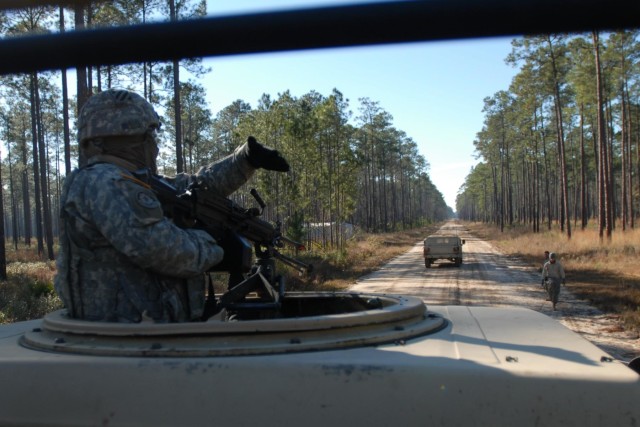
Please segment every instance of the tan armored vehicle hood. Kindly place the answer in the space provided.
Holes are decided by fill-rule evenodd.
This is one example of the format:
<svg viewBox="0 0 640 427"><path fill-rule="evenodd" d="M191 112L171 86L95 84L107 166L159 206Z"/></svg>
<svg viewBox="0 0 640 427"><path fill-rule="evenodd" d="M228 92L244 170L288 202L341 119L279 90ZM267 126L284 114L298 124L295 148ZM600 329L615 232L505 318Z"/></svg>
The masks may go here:
<svg viewBox="0 0 640 427"><path fill-rule="evenodd" d="M0 425L252 425L271 426L296 425L494 425L633 425L640 417L640 377L632 370L550 318L526 309L447 306L427 308L416 298L385 295L313 294L314 306L325 297L332 307L354 298L364 303L361 309L335 310L336 314L245 321L163 325L110 325L71 321L59 312L38 320L0 327Z"/></svg>

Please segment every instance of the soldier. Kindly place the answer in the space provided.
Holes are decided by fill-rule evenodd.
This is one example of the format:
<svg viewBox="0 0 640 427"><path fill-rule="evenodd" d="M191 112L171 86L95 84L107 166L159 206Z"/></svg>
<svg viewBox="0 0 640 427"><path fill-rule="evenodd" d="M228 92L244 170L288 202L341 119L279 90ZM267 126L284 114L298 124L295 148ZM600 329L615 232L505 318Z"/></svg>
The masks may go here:
<svg viewBox="0 0 640 427"><path fill-rule="evenodd" d="M544 289L547 296L546 301L551 301L551 299L549 295L549 290L547 285L547 281L543 278L541 281L541 285ZM538 270L542 273L544 266L549 260L549 256L550 252L546 249L544 252L544 259L542 265L542 267Z"/></svg>
<svg viewBox="0 0 640 427"><path fill-rule="evenodd" d="M128 90L108 90L92 96L81 110L78 121L78 138L81 165L66 178L61 200L61 233L55 287L71 317L95 321L120 322L139 322L146 319L161 322L179 322L199 320L202 316L205 299L205 272L222 260L224 252L212 236L201 230L179 228L164 216L161 204L146 184L136 179L132 172L145 167L156 174L156 159L158 152L156 133L160 126L158 115L144 98ZM169 181L181 191L195 181L225 197L235 191L251 177L258 168L285 172L289 170L288 162L276 151L262 145L251 137L228 157L200 169L195 175L181 174Z"/></svg>
<svg viewBox="0 0 640 427"><path fill-rule="evenodd" d="M565 273L563 267L559 261L557 261L555 253L549 253L549 261L544 265L542 273L543 281L547 283L548 290L554 311L555 311L560 291L560 286L566 284L565 279Z"/></svg>
<svg viewBox="0 0 640 427"><path fill-rule="evenodd" d="M549 261L549 257L550 253L548 250L545 250L544 253L544 259L542 265L544 266L545 263Z"/></svg>

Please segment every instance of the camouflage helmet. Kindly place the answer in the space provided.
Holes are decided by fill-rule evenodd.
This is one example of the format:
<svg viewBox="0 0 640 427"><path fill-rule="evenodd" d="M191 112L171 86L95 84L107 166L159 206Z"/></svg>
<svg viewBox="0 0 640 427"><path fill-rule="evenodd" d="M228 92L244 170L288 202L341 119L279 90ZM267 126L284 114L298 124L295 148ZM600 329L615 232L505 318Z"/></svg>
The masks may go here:
<svg viewBox="0 0 640 427"><path fill-rule="evenodd" d="M85 141L96 138L115 136L129 136L142 135L149 131L155 130L160 127L159 117L149 102L139 95L131 91L118 89L110 89L94 95L87 100L80 112L78 122L78 141L81 145Z"/></svg>

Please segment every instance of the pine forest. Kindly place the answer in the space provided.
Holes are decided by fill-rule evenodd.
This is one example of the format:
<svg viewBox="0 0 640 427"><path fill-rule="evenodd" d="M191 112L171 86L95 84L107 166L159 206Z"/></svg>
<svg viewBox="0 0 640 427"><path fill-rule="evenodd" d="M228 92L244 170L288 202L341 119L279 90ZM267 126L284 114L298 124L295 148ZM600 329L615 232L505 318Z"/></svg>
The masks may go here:
<svg viewBox="0 0 640 427"><path fill-rule="evenodd" d="M610 238L613 231L634 228L638 217L640 185L640 50L639 32L635 30L606 33L546 35L526 37L512 41L512 52L505 61L519 69L509 88L484 98L484 125L473 142L480 161L468 175L457 197L457 212L462 219L491 222L502 228L516 224L525 225L535 232L558 225L567 238L571 238L572 229L585 229L589 224L597 228L601 239Z"/></svg>
<svg viewBox="0 0 640 427"><path fill-rule="evenodd" d="M263 94L255 106L239 99L213 115L206 101L206 89L198 79L211 71L199 59L169 62L149 62L115 66L98 66L0 77L0 137L2 157L0 210L6 243L15 247L36 245L41 258L54 260L57 242L59 197L63 180L78 163L75 125L77 112L91 94L110 88L132 89L150 101L163 120L159 169L161 174L194 173L202 166L229 154L251 135L282 153L292 166L288 174L259 173L233 198L244 207L254 204L248 190L256 187L267 204L264 219L282 222L285 234L314 248L341 248L354 227L372 233L410 229L449 218L454 214L430 179L428 159L419 153L417 141L393 125L393 115L375 100L360 97L355 105L337 89L325 94L319 92ZM455 209L461 220L492 222L501 226L528 224L535 232L558 223L569 238L572 229L596 223L604 237L616 230L634 227L640 208L640 44L637 30L606 33L536 36L514 39L506 63L519 70L509 87L484 99L484 125L473 142L479 161L460 188ZM139 24L154 20L190 19L205 15L205 0L141 0L92 3L91 7L36 7L0 12L0 36L12 37L27 33L54 33L93 27Z"/></svg>

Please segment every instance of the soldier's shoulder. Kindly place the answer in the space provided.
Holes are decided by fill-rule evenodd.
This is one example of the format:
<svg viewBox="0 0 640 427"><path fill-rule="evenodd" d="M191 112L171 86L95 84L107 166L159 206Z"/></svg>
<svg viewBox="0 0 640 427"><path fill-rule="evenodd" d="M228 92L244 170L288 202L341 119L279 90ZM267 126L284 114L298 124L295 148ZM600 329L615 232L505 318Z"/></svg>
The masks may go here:
<svg viewBox="0 0 640 427"><path fill-rule="evenodd" d="M84 187L102 187L123 180L125 175L131 175L129 172L115 165L107 163L97 163L86 166L78 171L76 176L73 180L73 185L80 185Z"/></svg>
<svg viewBox="0 0 640 427"><path fill-rule="evenodd" d="M91 177L99 176L103 179L120 179L124 175L130 175L132 174L125 169L113 164L104 162L105 163L95 163L87 166L81 169L78 176Z"/></svg>
<svg viewBox="0 0 640 427"><path fill-rule="evenodd" d="M114 172L118 172L124 170L123 168L114 164L106 162L96 162L98 163L93 163L82 168L82 171L89 173L94 173L99 172L103 173Z"/></svg>

